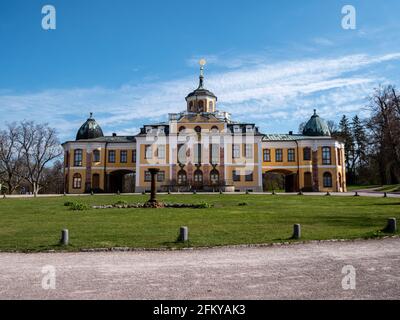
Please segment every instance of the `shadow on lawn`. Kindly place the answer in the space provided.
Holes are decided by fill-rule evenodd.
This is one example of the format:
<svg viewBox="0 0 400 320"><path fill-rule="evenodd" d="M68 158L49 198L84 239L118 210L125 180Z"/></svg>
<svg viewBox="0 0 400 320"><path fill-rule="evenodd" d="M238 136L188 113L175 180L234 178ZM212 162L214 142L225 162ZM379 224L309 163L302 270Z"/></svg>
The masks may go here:
<svg viewBox="0 0 400 320"><path fill-rule="evenodd" d="M400 205L400 202L396 203L378 203L372 205L385 206L393 206Z"/></svg>

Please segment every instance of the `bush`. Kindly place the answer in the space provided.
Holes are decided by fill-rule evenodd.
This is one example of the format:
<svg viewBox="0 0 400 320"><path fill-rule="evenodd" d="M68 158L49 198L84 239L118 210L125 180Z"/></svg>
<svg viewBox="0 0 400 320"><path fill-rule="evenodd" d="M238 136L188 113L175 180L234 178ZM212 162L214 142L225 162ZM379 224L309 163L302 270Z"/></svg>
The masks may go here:
<svg viewBox="0 0 400 320"><path fill-rule="evenodd" d="M206 202L202 202L198 204L197 203L196 208L209 208L213 207L213 205Z"/></svg>
<svg viewBox="0 0 400 320"><path fill-rule="evenodd" d="M70 201L66 201L64 204L64 206L71 206L75 203L71 201Z"/></svg>
<svg viewBox="0 0 400 320"><path fill-rule="evenodd" d="M116 202L113 204L117 206L118 205L128 205L128 202L123 200L120 200Z"/></svg>
<svg viewBox="0 0 400 320"><path fill-rule="evenodd" d="M246 206L249 204L245 202L242 202L237 205L239 206Z"/></svg>
<svg viewBox="0 0 400 320"><path fill-rule="evenodd" d="M73 202L70 206L69 204L69 209L75 211L79 211L88 210L89 208L89 206L85 204L77 202Z"/></svg>

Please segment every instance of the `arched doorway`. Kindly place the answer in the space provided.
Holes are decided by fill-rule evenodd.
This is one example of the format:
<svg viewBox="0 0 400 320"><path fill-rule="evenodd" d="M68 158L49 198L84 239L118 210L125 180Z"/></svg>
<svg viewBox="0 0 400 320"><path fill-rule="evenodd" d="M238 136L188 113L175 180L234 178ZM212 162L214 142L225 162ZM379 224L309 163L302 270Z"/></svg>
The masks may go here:
<svg viewBox="0 0 400 320"><path fill-rule="evenodd" d="M312 173L310 172L304 172L304 187L301 189L306 192L311 192L313 191L312 180Z"/></svg>
<svg viewBox="0 0 400 320"><path fill-rule="evenodd" d="M210 181L212 185L217 185L219 182L219 174L218 170L214 169L212 171L211 169L210 176Z"/></svg>
<svg viewBox="0 0 400 320"><path fill-rule="evenodd" d="M290 192L294 192L298 191L298 187L297 174L292 172L288 170L277 169L268 171L263 174L263 190L269 192L273 191Z"/></svg>
<svg viewBox="0 0 400 320"><path fill-rule="evenodd" d="M99 191L100 187L100 175L96 173L92 175L92 186L91 186L93 191Z"/></svg>
<svg viewBox="0 0 400 320"><path fill-rule="evenodd" d="M187 175L185 170L182 169L178 172L177 177L177 181L178 185L183 186L181 185L186 185L187 181Z"/></svg>
<svg viewBox="0 0 400 320"><path fill-rule="evenodd" d="M193 179L194 183L194 187L197 189L201 188L203 185L203 174L201 170L198 169L194 171Z"/></svg>
<svg viewBox="0 0 400 320"><path fill-rule="evenodd" d="M119 191L119 192L124 193L133 193L135 190L135 173L134 171L126 170L116 170L108 174L107 188L108 192L115 193Z"/></svg>

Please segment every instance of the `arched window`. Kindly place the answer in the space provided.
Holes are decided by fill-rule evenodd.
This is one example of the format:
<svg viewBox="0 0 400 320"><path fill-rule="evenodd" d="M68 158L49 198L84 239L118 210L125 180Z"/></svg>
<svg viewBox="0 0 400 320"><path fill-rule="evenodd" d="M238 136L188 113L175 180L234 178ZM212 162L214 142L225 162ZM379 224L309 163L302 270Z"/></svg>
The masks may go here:
<svg viewBox="0 0 400 320"><path fill-rule="evenodd" d="M202 100L201 99L198 103L198 110L199 112L203 112L204 110L204 101Z"/></svg>
<svg viewBox="0 0 400 320"><path fill-rule="evenodd" d="M73 176L73 188L76 189L80 189L82 185L82 179L80 174L79 173L75 173Z"/></svg>
<svg viewBox="0 0 400 320"><path fill-rule="evenodd" d="M186 172L184 170L180 170L178 173L178 184L181 185L186 184L187 178Z"/></svg>
<svg viewBox="0 0 400 320"><path fill-rule="evenodd" d="M94 150L93 153L93 162L100 162L100 151L98 150Z"/></svg>
<svg viewBox="0 0 400 320"><path fill-rule="evenodd" d="M219 174L218 170L214 169L212 171L211 169L210 176L210 180L212 184L217 184L219 180Z"/></svg>
<svg viewBox="0 0 400 320"><path fill-rule="evenodd" d="M98 189L100 186L100 175L98 174L93 174L92 179L92 189Z"/></svg>
<svg viewBox="0 0 400 320"><path fill-rule="evenodd" d="M331 173L327 172L326 171L323 175L323 186L326 188L332 187L332 177Z"/></svg>
<svg viewBox="0 0 400 320"><path fill-rule="evenodd" d="M220 132L219 131L218 127L216 126L212 126L211 131L213 134L216 133Z"/></svg>
<svg viewBox="0 0 400 320"><path fill-rule="evenodd" d="M200 126L196 126L194 129L196 133L201 133L201 127Z"/></svg>
<svg viewBox="0 0 400 320"><path fill-rule="evenodd" d="M212 112L213 112L213 102L211 101L209 101L209 111Z"/></svg>
<svg viewBox="0 0 400 320"><path fill-rule="evenodd" d="M197 169L194 173L194 182L197 184L199 184L203 182L203 175L202 171L198 169L198 171Z"/></svg>
<svg viewBox="0 0 400 320"><path fill-rule="evenodd" d="M189 106L189 110L192 111L193 111L193 101L190 101Z"/></svg>
<svg viewBox="0 0 400 320"><path fill-rule="evenodd" d="M181 133L185 133L186 128L184 126L180 126L178 132Z"/></svg>
<svg viewBox="0 0 400 320"><path fill-rule="evenodd" d="M74 150L74 166L78 167L81 166L82 166L82 151L81 149L78 149Z"/></svg>

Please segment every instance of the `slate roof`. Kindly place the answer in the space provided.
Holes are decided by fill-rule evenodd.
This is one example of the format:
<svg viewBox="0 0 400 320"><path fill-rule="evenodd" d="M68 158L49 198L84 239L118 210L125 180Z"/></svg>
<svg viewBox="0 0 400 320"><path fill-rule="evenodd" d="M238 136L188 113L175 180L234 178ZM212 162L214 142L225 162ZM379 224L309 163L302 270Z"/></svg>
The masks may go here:
<svg viewBox="0 0 400 320"><path fill-rule="evenodd" d="M80 128L77 133L76 138L76 140L90 139L102 137L104 136L103 132L101 128L92 116L92 112L89 117L86 121Z"/></svg>
<svg viewBox="0 0 400 320"><path fill-rule="evenodd" d="M314 113L303 129L303 135L310 136L331 136L331 134L328 126L324 120L318 116L315 109L314 108Z"/></svg>
<svg viewBox="0 0 400 320"><path fill-rule="evenodd" d="M310 136L298 134L264 134L262 141L292 141L301 140L320 139L326 139L331 137L323 136Z"/></svg>

